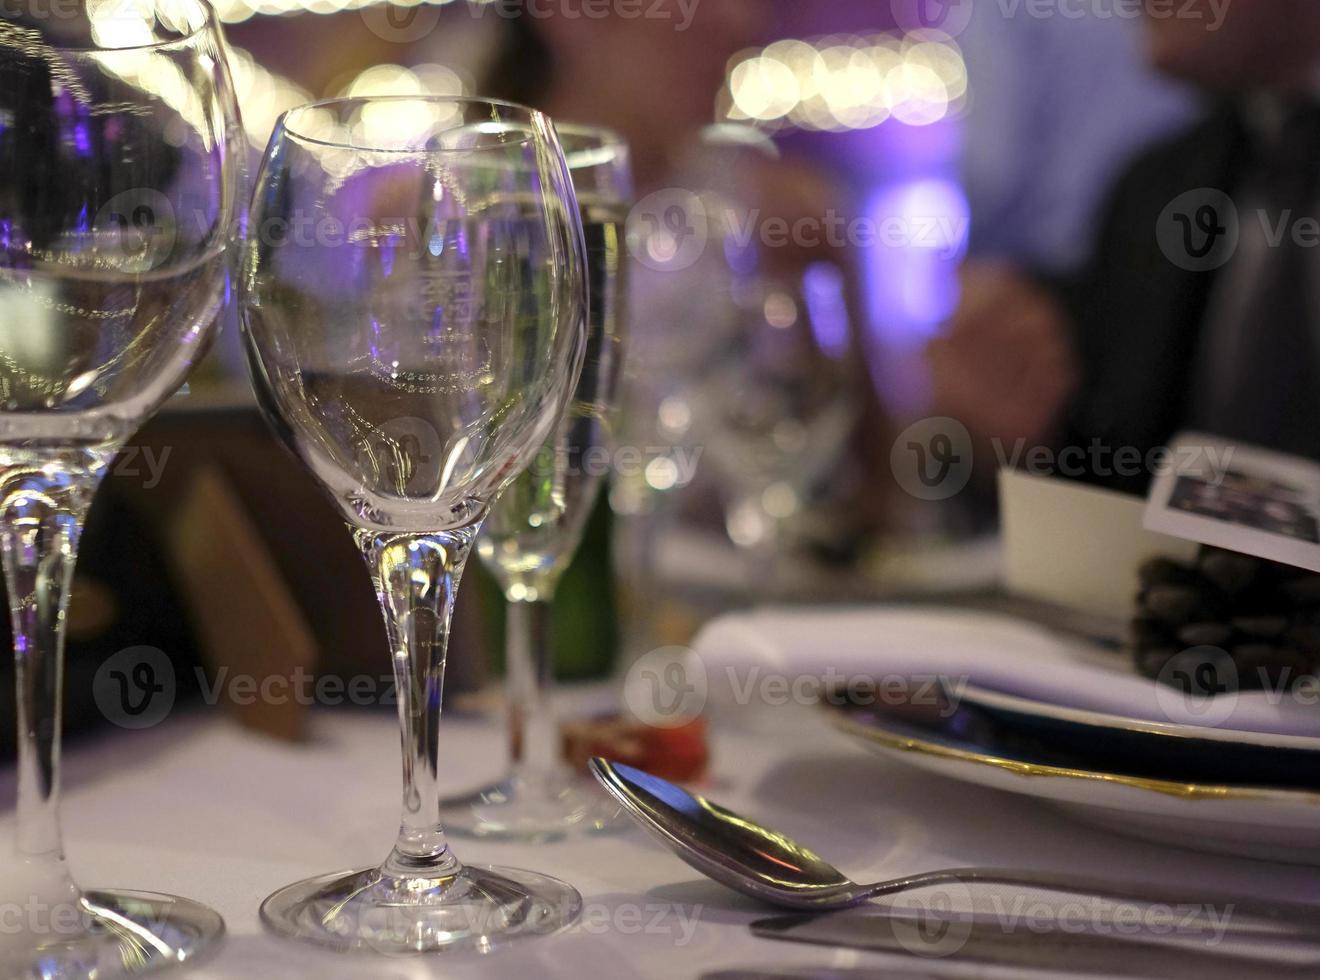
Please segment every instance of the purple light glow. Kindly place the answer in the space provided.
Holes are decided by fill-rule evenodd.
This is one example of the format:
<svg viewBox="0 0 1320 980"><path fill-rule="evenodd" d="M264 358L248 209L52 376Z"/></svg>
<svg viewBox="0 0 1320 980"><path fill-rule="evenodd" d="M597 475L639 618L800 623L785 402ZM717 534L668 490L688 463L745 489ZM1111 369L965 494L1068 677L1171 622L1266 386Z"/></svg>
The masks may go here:
<svg viewBox="0 0 1320 980"><path fill-rule="evenodd" d="M803 278L803 291L812 329L822 350L831 357L840 358L846 355L850 341L849 318L844 289L844 278L841 271L832 263L818 262L808 267Z"/></svg>
<svg viewBox="0 0 1320 980"><path fill-rule="evenodd" d="M956 273L966 248L969 208L961 187L952 179L931 176L897 181L877 188L865 205L864 213L880 234L880 243L865 253L868 300L871 321L882 340L898 342L929 339L953 310L958 300Z"/></svg>

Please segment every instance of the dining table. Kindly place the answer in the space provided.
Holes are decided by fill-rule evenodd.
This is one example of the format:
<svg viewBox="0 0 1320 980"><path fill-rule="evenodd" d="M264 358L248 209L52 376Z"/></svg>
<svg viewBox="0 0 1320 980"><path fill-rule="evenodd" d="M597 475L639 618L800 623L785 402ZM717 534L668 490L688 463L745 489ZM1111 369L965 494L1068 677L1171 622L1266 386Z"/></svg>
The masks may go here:
<svg viewBox="0 0 1320 980"><path fill-rule="evenodd" d="M198 706L145 730L104 729L67 745L63 769L65 845L83 887L104 885L185 895L210 905L225 917L228 934L217 950L183 972L206 980L407 979L434 977L551 978L850 977L1023 977L1056 975L940 957L867 952L759 938L749 924L778 913L701 876L624 817L607 832L529 843L452 838L461 861L532 868L570 881L584 896L583 915L573 928L484 953L395 956L332 952L267 934L257 912L263 897L289 882L322 872L375 865L395 835L400 782L397 720L387 710L316 709L309 740L290 744L242 728L218 709ZM873 754L835 727L818 707L791 705L711 709L709 768L697 791L804 842L860 882L949 867L986 865L1067 873L1283 900L1304 901L1315 892L1316 869L1213 855L1132 839L1096 828L1036 800L953 781ZM505 729L499 711L452 711L440 727L442 777L454 792L486 782L505 765ZM3 835L13 832L14 773L0 772ZM567 704L617 699L607 687L595 684L566 691Z"/></svg>

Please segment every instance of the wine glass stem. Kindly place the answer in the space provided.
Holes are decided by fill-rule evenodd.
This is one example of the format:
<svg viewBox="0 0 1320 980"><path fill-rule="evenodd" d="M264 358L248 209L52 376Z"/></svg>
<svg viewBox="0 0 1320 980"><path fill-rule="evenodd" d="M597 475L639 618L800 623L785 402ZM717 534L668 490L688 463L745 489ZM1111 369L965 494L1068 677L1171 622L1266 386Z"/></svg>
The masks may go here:
<svg viewBox="0 0 1320 980"><path fill-rule="evenodd" d="M394 663L402 746L403 788L401 826L396 844L382 871L399 877L432 879L454 875L462 868L450 850L439 818L441 795L438 779L438 724L440 720L447 646L454 604L461 576L480 525L422 535L399 535L356 531L360 547L370 566L384 616Z"/></svg>
<svg viewBox="0 0 1320 980"><path fill-rule="evenodd" d="M62 687L65 616L82 525L100 474L71 472L54 463L48 467L11 467L0 478L0 544L10 609L15 658L18 753L17 823L16 848L18 857L31 865L48 865L49 872L63 877L63 850L58 809Z"/></svg>
<svg viewBox="0 0 1320 980"><path fill-rule="evenodd" d="M510 746L514 777L532 781L550 776L557 767L559 742L553 702L552 597L539 592L540 597L534 600L510 600L507 605L506 628L506 680L509 716Z"/></svg>

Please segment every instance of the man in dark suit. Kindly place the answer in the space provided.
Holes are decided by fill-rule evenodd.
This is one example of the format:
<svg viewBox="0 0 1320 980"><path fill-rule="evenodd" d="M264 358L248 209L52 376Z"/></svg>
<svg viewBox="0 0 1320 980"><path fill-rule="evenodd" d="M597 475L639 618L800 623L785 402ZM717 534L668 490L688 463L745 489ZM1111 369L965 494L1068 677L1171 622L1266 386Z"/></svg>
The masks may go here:
<svg viewBox="0 0 1320 980"><path fill-rule="evenodd" d="M1012 444L1101 447L1108 458L1126 446L1145 454L1188 427L1320 459L1320 231L1320 6L1315 0L1236 0L1216 31L1194 4L1150 5L1147 18L1148 54L1159 69L1198 85L1209 95L1209 112L1195 127L1145 154L1131 166L1110 193L1090 263L1075 278L1050 282L1001 266L966 269L963 301L946 334L929 347L938 411L964 421L982 450ZM1116 477L1107 470L1089 474L1095 481L1141 492L1150 475Z"/></svg>

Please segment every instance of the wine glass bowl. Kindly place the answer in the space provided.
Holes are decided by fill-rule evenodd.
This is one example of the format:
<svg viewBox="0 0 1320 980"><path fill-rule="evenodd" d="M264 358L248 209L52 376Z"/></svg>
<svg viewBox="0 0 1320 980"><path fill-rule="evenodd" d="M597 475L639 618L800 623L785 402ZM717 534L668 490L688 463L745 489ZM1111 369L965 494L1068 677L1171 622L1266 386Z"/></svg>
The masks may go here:
<svg viewBox="0 0 1320 980"><path fill-rule="evenodd" d="M713 358L696 390L694 413L706 445L706 456L725 500L727 529L733 543L749 553L751 581L773 585L771 572L781 546L784 526L803 509L811 490L844 452L859 409L856 370L842 271L829 263L816 262L799 277L755 276L736 283L737 328Z"/></svg>
<svg viewBox="0 0 1320 980"><path fill-rule="evenodd" d="M192 901L139 892L81 891L66 868L58 815L61 683L65 615L81 528L97 486L118 449L179 385L205 350L228 287L240 207L243 145L221 30L210 7L198 0L146 0L133 4L78 0L54 6L41 0L12 0L0 25L0 541L14 637L19 745L16 848L1 877L7 886L55 908L68 928L35 927L0 944L0 972L7 976L123 976L193 960L223 935L221 917Z"/></svg>
<svg viewBox="0 0 1320 980"><path fill-rule="evenodd" d="M827 332L804 290L793 282L761 277L741 284L739 330L732 345L719 357L703 391L704 404L713 410L708 419L712 453L733 479L753 484L767 484L782 480L809 481L834 459L841 435L851 421L849 384L844 378L851 367L846 320ZM842 286L838 270L819 262L805 277L816 283L815 291L829 290L841 298Z"/></svg>
<svg viewBox="0 0 1320 980"><path fill-rule="evenodd" d="M241 186L236 112L218 28L208 7L196 0L142 5L78 3L62 6L68 17L38 16L51 5L15 0L20 16L0 26L0 104L9 118L0 135L0 369L0 440L98 446L110 454L177 388L212 336L211 325L223 299Z"/></svg>
<svg viewBox="0 0 1320 980"><path fill-rule="evenodd" d="M576 920L582 899L570 885L529 871L463 866L450 849L439 819L440 712L449 626L460 577L492 500L524 469L557 424L582 364L586 300L582 230L573 188L555 130L544 114L490 100L435 97L333 99L292 110L277 124L259 176L248 229L242 284L245 347L259 401L271 425L336 502L365 558L381 605L395 668L403 751L402 814L396 843L381 866L298 881L266 898L261 910L265 924L279 934L332 948L402 953L447 949L488 951L508 941L551 933Z"/></svg>
<svg viewBox="0 0 1320 980"><path fill-rule="evenodd" d="M337 100L293 110L279 124L253 210L247 279L246 337L262 340L252 362L266 414L355 525L384 530L428 531L466 526L479 518L505 483L525 466L556 421L581 352L581 335L561 324L581 300L577 273L550 281L543 270L566 267L578 244L563 213L552 218L538 211L528 176L556 164L545 155L536 120L494 103L383 98Z"/></svg>

